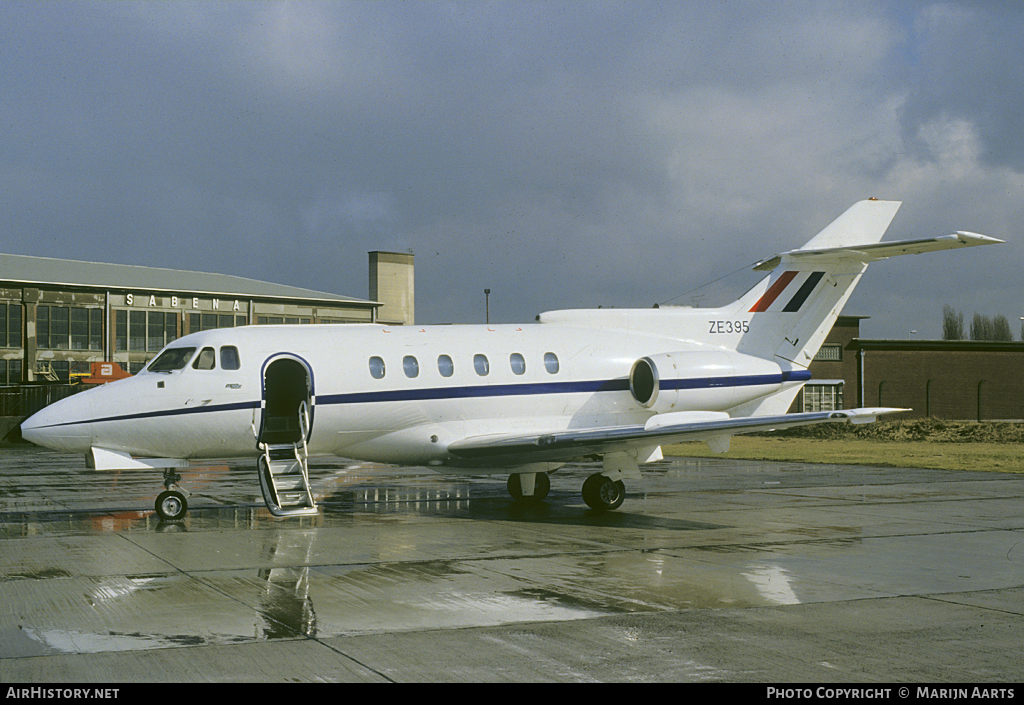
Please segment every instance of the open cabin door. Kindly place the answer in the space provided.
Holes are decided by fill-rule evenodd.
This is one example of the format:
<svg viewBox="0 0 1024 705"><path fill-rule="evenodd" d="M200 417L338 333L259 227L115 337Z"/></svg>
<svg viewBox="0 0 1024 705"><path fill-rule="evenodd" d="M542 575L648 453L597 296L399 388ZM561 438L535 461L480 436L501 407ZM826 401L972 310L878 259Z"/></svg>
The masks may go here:
<svg viewBox="0 0 1024 705"><path fill-rule="evenodd" d="M312 418L312 382L310 370L304 363L294 358L280 357L267 365L264 371L262 416L258 441L262 444L278 444L308 442L311 431L310 422Z"/></svg>
<svg viewBox="0 0 1024 705"><path fill-rule="evenodd" d="M262 416L257 440L261 455L258 461L258 472L261 489L267 506L272 514L279 517L314 515L318 512L308 480L307 443L311 437L314 402L312 372L306 363L296 358L283 356L269 362L264 368Z"/></svg>

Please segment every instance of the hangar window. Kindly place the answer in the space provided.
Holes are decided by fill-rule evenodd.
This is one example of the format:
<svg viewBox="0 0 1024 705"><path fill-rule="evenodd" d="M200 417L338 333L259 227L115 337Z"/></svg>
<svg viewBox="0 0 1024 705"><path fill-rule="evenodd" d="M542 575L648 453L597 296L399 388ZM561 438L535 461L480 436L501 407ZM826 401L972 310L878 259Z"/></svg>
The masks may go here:
<svg viewBox="0 0 1024 705"><path fill-rule="evenodd" d="M20 384L22 381L22 360L19 359L15 360L0 360L0 384Z"/></svg>
<svg viewBox="0 0 1024 705"><path fill-rule="evenodd" d="M377 356L374 356L369 359L369 368L371 376L375 379L382 379L385 375L386 369L385 364L382 358Z"/></svg>
<svg viewBox="0 0 1024 705"><path fill-rule="evenodd" d="M121 309L115 311L115 350L122 351L157 352L178 337L178 314L169 312L127 310Z"/></svg>
<svg viewBox="0 0 1024 705"><path fill-rule="evenodd" d="M42 349L65 350L102 350L103 332L103 310L99 308L69 307L38 305L36 312L36 335L38 347Z"/></svg>
<svg viewBox="0 0 1024 705"><path fill-rule="evenodd" d="M553 374L557 374L559 371L559 361L557 355L551 351L544 354L544 365L548 373Z"/></svg>
<svg viewBox="0 0 1024 705"><path fill-rule="evenodd" d="M22 308L21 304L11 303L9 304L0 304L0 347L20 348L22 345Z"/></svg>
<svg viewBox="0 0 1024 705"><path fill-rule="evenodd" d="M212 347L207 347L202 350L193 363L192 368L199 370L210 370L214 369L216 365L215 352Z"/></svg>
<svg viewBox="0 0 1024 705"><path fill-rule="evenodd" d="M443 354L438 357L438 369L440 374L444 377L451 377L454 373L454 365L451 357Z"/></svg>
<svg viewBox="0 0 1024 705"><path fill-rule="evenodd" d="M403 369L407 378L416 378L419 373L419 366L417 358L413 356L405 356L403 359Z"/></svg>
<svg viewBox="0 0 1024 705"><path fill-rule="evenodd" d="M193 333L209 330L242 326L247 325L248 321L245 315L224 314L212 313L191 313L187 314L188 332Z"/></svg>
<svg viewBox="0 0 1024 705"><path fill-rule="evenodd" d="M840 410L844 408L844 380L823 380L809 383L805 385L802 391L802 411L807 412Z"/></svg>
<svg viewBox="0 0 1024 705"><path fill-rule="evenodd" d="M287 325L308 324L312 323L312 319L307 317L263 316L257 316L257 323L260 325ZM326 321L322 320L321 322L334 322L332 321Z"/></svg>
<svg viewBox="0 0 1024 705"><path fill-rule="evenodd" d="M236 370L240 369L240 357L237 347L233 346L222 346L220 350L221 368L225 370Z"/></svg>
<svg viewBox="0 0 1024 705"><path fill-rule="evenodd" d="M526 363L523 355L516 353L512 353L510 356L510 365L514 374L519 375L525 374L526 370Z"/></svg>
<svg viewBox="0 0 1024 705"><path fill-rule="evenodd" d="M476 354L474 357L474 368L479 376L486 376L489 372L489 362L487 357L482 354Z"/></svg>
<svg viewBox="0 0 1024 705"><path fill-rule="evenodd" d="M156 312L151 311L146 313L148 317L147 328L147 351L158 351L177 337L177 314Z"/></svg>

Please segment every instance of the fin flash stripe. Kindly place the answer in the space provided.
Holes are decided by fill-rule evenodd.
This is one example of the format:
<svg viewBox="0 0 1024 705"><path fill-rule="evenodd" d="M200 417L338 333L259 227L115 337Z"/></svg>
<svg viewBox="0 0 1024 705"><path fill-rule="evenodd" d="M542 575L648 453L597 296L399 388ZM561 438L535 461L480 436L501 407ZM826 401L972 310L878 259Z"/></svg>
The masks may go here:
<svg viewBox="0 0 1024 705"><path fill-rule="evenodd" d="M787 304L783 310L785 312L797 312L805 302L824 275L824 272L813 272L799 289L793 299Z"/></svg>
<svg viewBox="0 0 1024 705"><path fill-rule="evenodd" d="M797 275L797 271L786 271L780 277L765 293L754 305L749 311L752 313L766 311L776 299Z"/></svg>

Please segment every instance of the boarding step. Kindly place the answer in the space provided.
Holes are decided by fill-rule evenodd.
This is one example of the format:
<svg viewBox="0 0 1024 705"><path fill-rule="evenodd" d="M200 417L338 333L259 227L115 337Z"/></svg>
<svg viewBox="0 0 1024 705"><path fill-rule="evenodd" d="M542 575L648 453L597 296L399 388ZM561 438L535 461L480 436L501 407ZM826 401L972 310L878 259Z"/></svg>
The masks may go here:
<svg viewBox="0 0 1024 705"><path fill-rule="evenodd" d="M263 452L258 461L258 471L261 489L268 509L276 517L307 516L318 515L318 510L309 485L308 468L304 442L284 444L261 444L260 448Z"/></svg>

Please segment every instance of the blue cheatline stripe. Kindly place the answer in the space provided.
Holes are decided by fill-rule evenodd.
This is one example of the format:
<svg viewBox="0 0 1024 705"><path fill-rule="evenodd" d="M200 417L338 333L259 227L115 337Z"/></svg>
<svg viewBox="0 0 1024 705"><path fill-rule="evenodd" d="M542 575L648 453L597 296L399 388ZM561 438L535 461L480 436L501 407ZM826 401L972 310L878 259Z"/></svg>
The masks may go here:
<svg viewBox="0 0 1024 705"><path fill-rule="evenodd" d="M241 402L227 404L189 407L126 414L115 416L58 423L39 427L42 428L52 428L92 423L116 422L121 421L186 415L215 412L258 409L260 405L259 401Z"/></svg>
<svg viewBox="0 0 1024 705"><path fill-rule="evenodd" d="M435 388L390 390L375 392L365 392L317 396L317 404L345 404L402 401L413 401L549 394L559 394L616 391L627 391L629 387L628 378L604 381L562 382L500 385L447 387Z"/></svg>
<svg viewBox="0 0 1024 705"><path fill-rule="evenodd" d="M567 382L406 389L322 395L316 397L316 406L373 403L538 395L629 391L629 379L622 379ZM662 389L703 389L780 384L789 381L806 381L812 377L809 371L799 370L776 374L665 380L660 384ZM56 424L50 427L92 423L113 422L227 411L260 409L260 401L160 410Z"/></svg>
<svg viewBox="0 0 1024 705"><path fill-rule="evenodd" d="M660 389L680 390L685 389L704 389L768 385L773 385L791 381L805 381L811 379L811 373L806 370L800 370L773 374L702 378L667 380L661 380Z"/></svg>
<svg viewBox="0 0 1024 705"><path fill-rule="evenodd" d="M784 308L783 312L795 312L799 310L823 276L825 272L813 272L799 289L796 294Z"/></svg>

